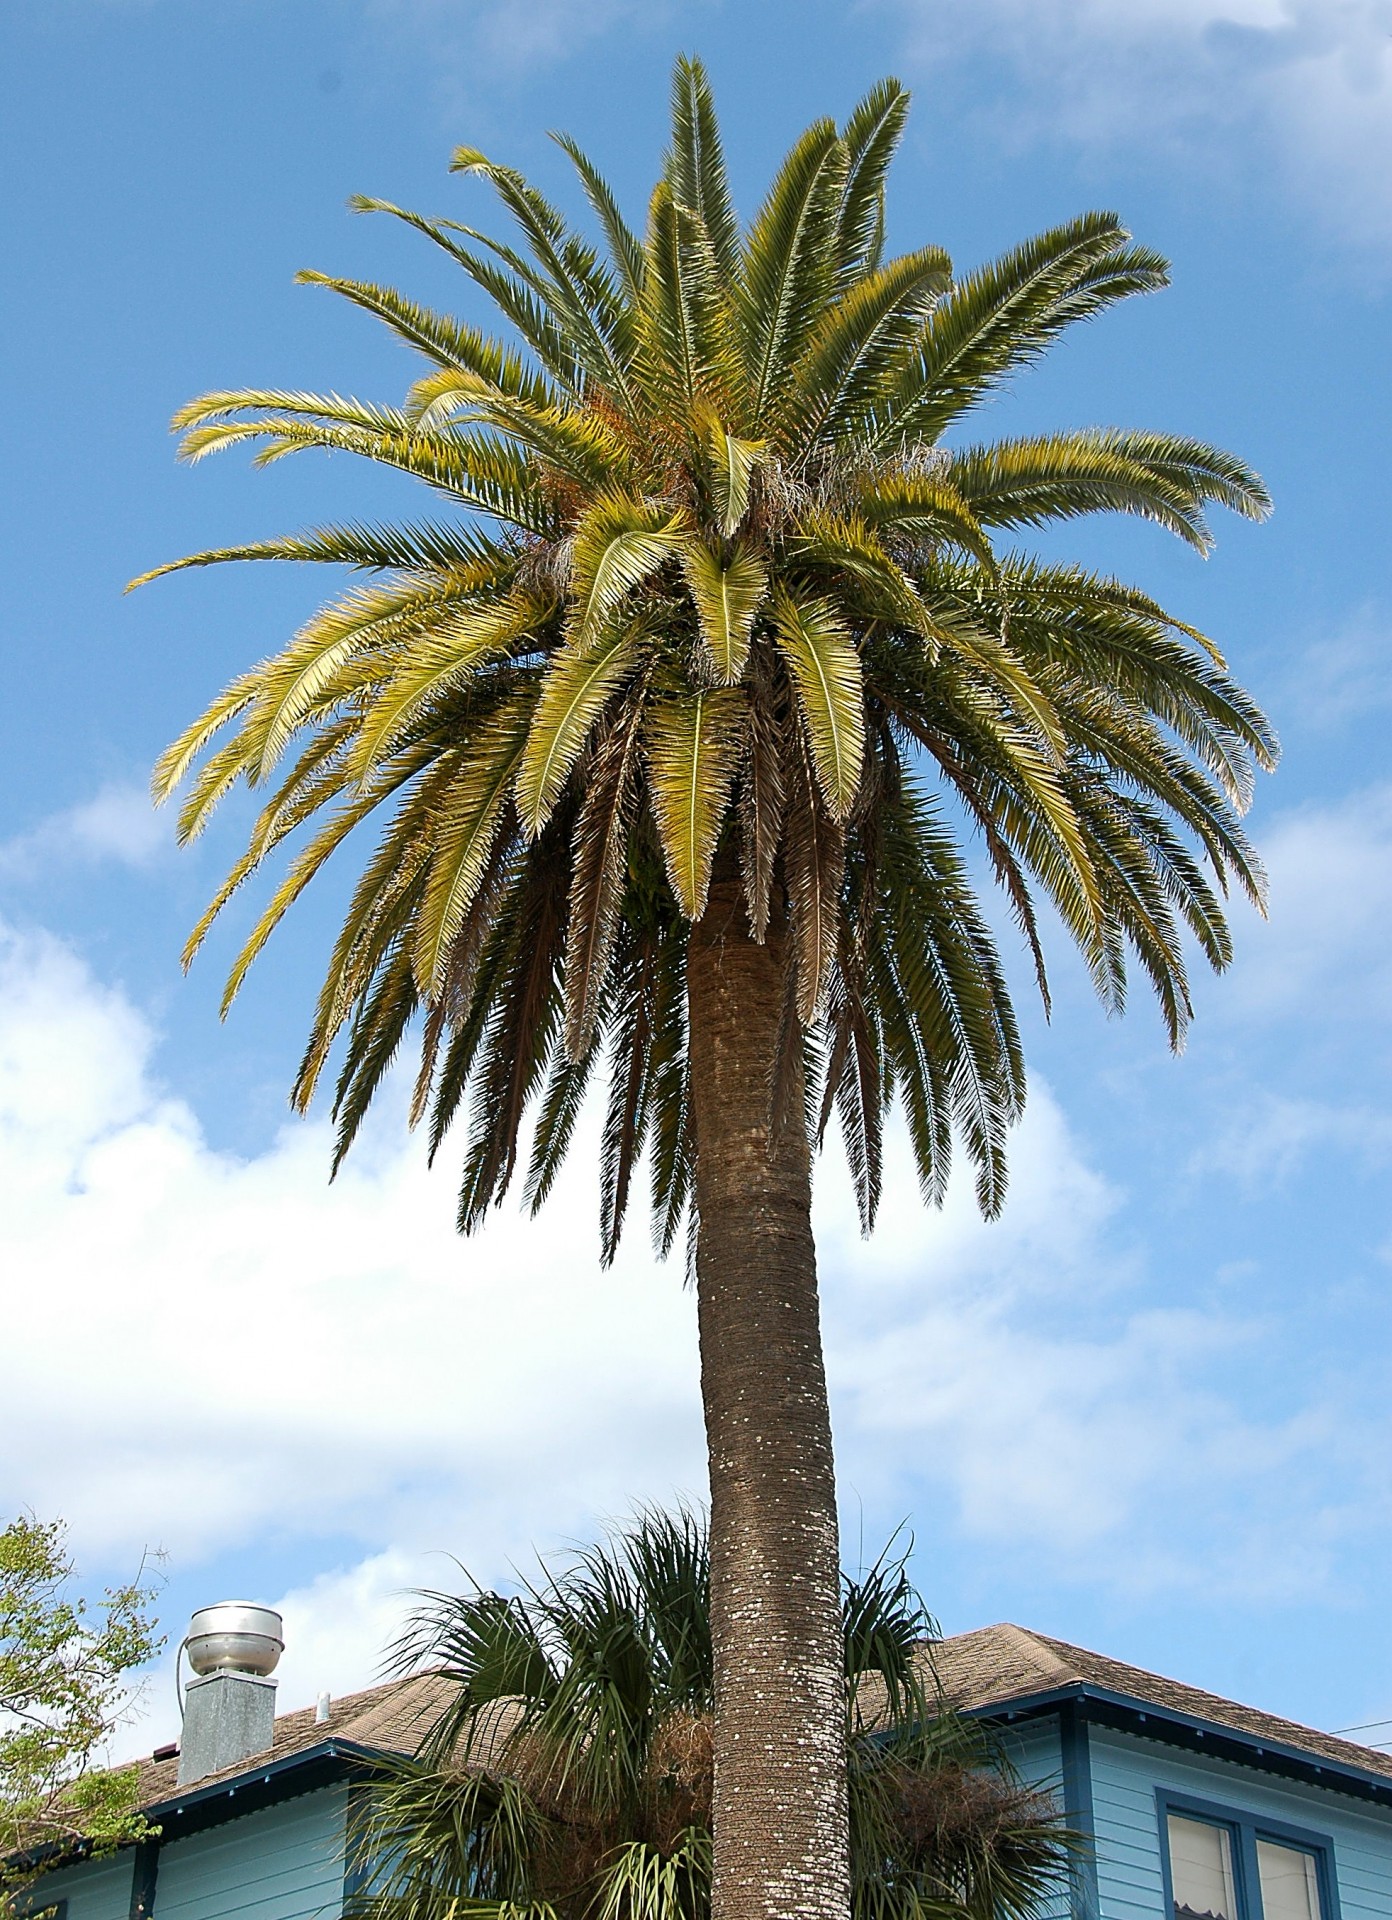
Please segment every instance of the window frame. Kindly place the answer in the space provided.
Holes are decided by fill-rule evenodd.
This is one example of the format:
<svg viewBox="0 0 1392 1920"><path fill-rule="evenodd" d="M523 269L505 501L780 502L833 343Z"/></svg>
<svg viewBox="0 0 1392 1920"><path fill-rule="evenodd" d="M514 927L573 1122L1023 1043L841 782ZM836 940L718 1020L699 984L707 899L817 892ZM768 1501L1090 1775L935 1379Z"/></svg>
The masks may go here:
<svg viewBox="0 0 1392 1920"><path fill-rule="evenodd" d="M1256 1846L1258 1837L1308 1853L1314 1857L1322 1920L1341 1920L1333 1838L1329 1834L1292 1825L1245 1808L1208 1800L1162 1787L1156 1790L1157 1824L1160 1843L1165 1920L1173 1920L1174 1900L1168 1826L1169 1813L1226 1828L1231 1835L1234 1879L1238 1913L1234 1920L1264 1920Z"/></svg>

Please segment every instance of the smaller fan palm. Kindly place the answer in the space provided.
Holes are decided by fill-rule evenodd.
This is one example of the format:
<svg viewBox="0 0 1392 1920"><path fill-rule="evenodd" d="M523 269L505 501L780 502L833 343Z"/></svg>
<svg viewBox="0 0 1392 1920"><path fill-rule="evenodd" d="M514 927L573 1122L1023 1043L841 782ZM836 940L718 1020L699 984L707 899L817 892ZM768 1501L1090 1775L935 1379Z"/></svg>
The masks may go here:
<svg viewBox="0 0 1392 1920"><path fill-rule="evenodd" d="M650 1513L513 1599L480 1588L462 1597L435 1595L399 1648L402 1665L440 1664L457 1688L412 1761L390 1765L359 1837L364 1878L354 1920L456 1920L464 1914L523 1920L704 1920L710 1910L712 1665L707 1532L694 1515ZM926 1648L934 1629L902 1566L887 1553L864 1579L845 1581L843 1608L855 1920L1023 1920L1042 1911L1067 1874L1074 1842L1047 1795L1019 1782L980 1729L946 1708L936 1694Z"/></svg>

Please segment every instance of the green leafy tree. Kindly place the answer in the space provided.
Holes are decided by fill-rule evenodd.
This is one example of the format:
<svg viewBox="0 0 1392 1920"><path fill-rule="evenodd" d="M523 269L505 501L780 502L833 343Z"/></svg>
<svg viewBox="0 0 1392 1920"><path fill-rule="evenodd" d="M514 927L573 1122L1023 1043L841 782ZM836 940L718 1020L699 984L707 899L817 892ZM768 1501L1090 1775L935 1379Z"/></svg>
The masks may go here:
<svg viewBox="0 0 1392 1920"><path fill-rule="evenodd" d="M707 1531L693 1515L650 1513L512 1598L477 1587L462 1597L435 1595L400 1650L406 1670L427 1662L454 1683L454 1694L427 1734L418 1759L388 1767L357 1840L361 1885L352 1920L457 1920L462 1910L486 1920L705 1920L710 1908L713 1671ZM865 1578L844 1582L842 1613L851 1842L852 1910L858 1920L1032 1920L1065 1883L1077 1847L1048 1795L1021 1783L989 1738L939 1700L928 1655L935 1629L899 1561L886 1554Z"/></svg>
<svg viewBox="0 0 1392 1920"><path fill-rule="evenodd" d="M104 1768L104 1751L127 1706L131 1674L152 1660L161 1645L150 1610L155 1588L138 1582L107 1590L95 1607L71 1592L75 1574L61 1523L20 1516L0 1531L0 1913L5 1913L45 1860L77 1850L98 1855L143 1837L150 1830L136 1807L137 1768Z"/></svg>
<svg viewBox="0 0 1392 1920"><path fill-rule="evenodd" d="M886 81L840 127L820 119L796 142L749 226L736 220L705 74L685 58L675 69L671 147L639 234L590 160L564 137L601 237L595 245L518 173L461 148L454 170L492 185L519 231L515 242L366 200L426 236L496 307L511 343L371 283L306 275L381 319L429 364L401 407L282 390L212 393L179 413L187 459L246 444L262 465L307 448L348 452L422 480L438 513L416 524L336 526L192 556L175 566L266 558L353 567L367 575L224 691L158 764L161 798L189 782L179 832L192 840L239 782L267 794L247 847L189 940L190 957L241 885L277 855L289 861L230 974L227 1002L287 912L339 848L373 834L328 965L293 1098L307 1108L336 1048L340 1158L411 1029L421 1041L413 1107L436 1152L462 1115L461 1229L474 1228L527 1160L526 1200L546 1198L590 1083L608 1081L600 1171L603 1250L613 1254L637 1174L647 1166L659 1248L692 1232L712 1496L715 1920L782 1914L845 1920L849 1882L836 1512L810 1212L812 1146L839 1123L868 1231L880 1196L883 1117L901 1104L926 1201L940 1199L957 1139L990 1215L1004 1196L1006 1135L1025 1094L1020 1045L1005 978L962 846L977 836L1046 990L1039 903L1049 906L1114 1010L1137 961L1177 1046L1190 1013L1185 939L1216 969L1230 960L1226 888L1260 899L1262 877L1240 824L1254 767L1274 763L1270 729L1208 640L1133 586L1005 545L1020 531L1106 510L1142 516L1204 552L1212 502L1260 518L1268 496L1242 461L1184 436L1108 427L971 444L968 417L1072 326L1166 282L1166 264L1105 213L1088 213L961 277L936 246L885 257L884 188L908 96Z"/></svg>

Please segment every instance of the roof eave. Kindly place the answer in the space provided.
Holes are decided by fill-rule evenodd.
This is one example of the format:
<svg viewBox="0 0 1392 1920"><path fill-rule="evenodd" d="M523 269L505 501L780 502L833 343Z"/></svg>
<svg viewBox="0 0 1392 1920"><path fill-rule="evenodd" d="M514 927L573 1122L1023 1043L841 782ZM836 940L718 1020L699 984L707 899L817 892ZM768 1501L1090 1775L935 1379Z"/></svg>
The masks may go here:
<svg viewBox="0 0 1392 1920"><path fill-rule="evenodd" d="M1078 1680L970 1708L971 1717L1004 1722L1049 1713L1068 1703L1077 1703L1091 1721L1306 1782L1392 1806L1392 1776L1216 1722Z"/></svg>
<svg viewBox="0 0 1392 1920"><path fill-rule="evenodd" d="M160 1828L163 1839L197 1829L374 1769L386 1758L382 1751L341 1737L334 1737L280 1758L265 1760L204 1784L194 1783L158 1801L144 1803L141 1810L147 1819Z"/></svg>
<svg viewBox="0 0 1392 1920"><path fill-rule="evenodd" d="M304 1749L247 1767L234 1774L191 1786L158 1800L142 1802L138 1810L158 1833L158 1844L344 1780L369 1774L391 1757L388 1751L336 1736ZM24 1871L54 1872L91 1858L91 1843L79 1839L70 1845L54 1842L6 1856L0 1864ZM143 1843L136 1841L116 1849L120 1853Z"/></svg>

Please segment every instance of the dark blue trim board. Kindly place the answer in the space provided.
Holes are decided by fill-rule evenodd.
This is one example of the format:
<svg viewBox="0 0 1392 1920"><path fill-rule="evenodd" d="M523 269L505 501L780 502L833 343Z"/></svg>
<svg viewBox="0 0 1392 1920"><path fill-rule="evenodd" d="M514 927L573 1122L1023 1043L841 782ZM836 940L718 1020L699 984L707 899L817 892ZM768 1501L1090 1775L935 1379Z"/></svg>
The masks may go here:
<svg viewBox="0 0 1392 1920"><path fill-rule="evenodd" d="M159 1863L159 1840L152 1839L137 1843L133 1852L131 1893L129 1907L129 1920L151 1920L155 1904Z"/></svg>
<svg viewBox="0 0 1392 1920"><path fill-rule="evenodd" d="M1231 1832L1239 1914L1236 1920L1261 1920L1262 1910L1256 1841L1263 1838L1291 1846L1314 1856L1322 1920L1341 1920L1333 1838L1327 1834L1298 1828L1238 1806L1216 1803L1170 1790L1157 1789L1156 1804L1166 1915L1174 1912L1167 1820L1170 1813L1224 1827Z"/></svg>
<svg viewBox="0 0 1392 1920"><path fill-rule="evenodd" d="M1072 1920L1097 1920L1100 1911L1088 1723L1083 1704L1070 1700L1059 1706L1058 1717L1065 1816L1068 1825L1082 1836L1084 1844L1081 1854L1073 1860L1070 1873L1070 1901Z"/></svg>
<svg viewBox="0 0 1392 1920"><path fill-rule="evenodd" d="M369 1805L368 1789L360 1784L350 1783L345 1814L344 1866L342 1895L344 1912L348 1912L361 1894L365 1891L368 1879L368 1867L364 1855L363 1842Z"/></svg>

